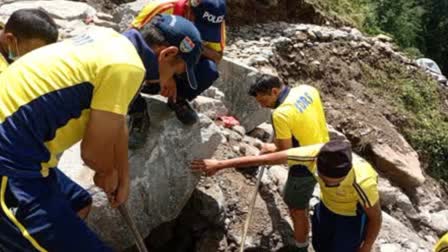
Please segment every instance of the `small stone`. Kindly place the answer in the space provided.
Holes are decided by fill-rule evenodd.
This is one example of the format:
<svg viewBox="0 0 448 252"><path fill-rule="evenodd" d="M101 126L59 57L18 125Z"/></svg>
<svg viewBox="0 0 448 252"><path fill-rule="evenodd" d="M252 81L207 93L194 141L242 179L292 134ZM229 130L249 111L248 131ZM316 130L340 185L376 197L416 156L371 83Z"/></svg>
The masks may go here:
<svg viewBox="0 0 448 252"><path fill-rule="evenodd" d="M246 133L246 131L244 127L240 125L236 125L232 127L232 131L233 130L242 136L244 136Z"/></svg>
<svg viewBox="0 0 448 252"><path fill-rule="evenodd" d="M386 35L382 34L379 34L381 35L376 35L378 36L374 37L374 39L385 42L392 42L393 40L392 38Z"/></svg>
<svg viewBox="0 0 448 252"><path fill-rule="evenodd" d="M308 38L308 34L304 32L300 31L297 31L295 35L298 41L302 41L302 42L307 40Z"/></svg>
<svg viewBox="0 0 448 252"><path fill-rule="evenodd" d="M364 41L362 41L362 43L361 41L359 45L362 47L369 49L371 48L371 45L368 43Z"/></svg>

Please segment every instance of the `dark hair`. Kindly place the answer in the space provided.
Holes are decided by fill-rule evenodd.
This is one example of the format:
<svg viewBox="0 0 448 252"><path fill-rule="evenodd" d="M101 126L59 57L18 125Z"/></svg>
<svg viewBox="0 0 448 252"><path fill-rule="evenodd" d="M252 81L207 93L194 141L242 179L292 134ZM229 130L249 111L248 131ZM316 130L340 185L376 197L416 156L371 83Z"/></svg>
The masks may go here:
<svg viewBox="0 0 448 252"><path fill-rule="evenodd" d="M161 31L155 26L155 22L158 22L158 15L151 20L151 22L145 25L140 29L140 33L141 33L145 41L149 46L160 45L164 45L168 46L169 44Z"/></svg>
<svg viewBox="0 0 448 252"><path fill-rule="evenodd" d="M255 83L251 85L249 91L249 95L255 97L258 93L265 94L270 93L270 91L274 88L281 88L283 85L282 81L277 77L272 75L265 74L261 74L261 75L257 77Z"/></svg>
<svg viewBox="0 0 448 252"><path fill-rule="evenodd" d="M44 9L21 9L14 12L10 17L7 22L5 26L5 32L10 32L14 34L18 39L29 39L36 38L41 39L48 43L53 43L57 41L58 37L58 31L57 26L55 22Z"/></svg>

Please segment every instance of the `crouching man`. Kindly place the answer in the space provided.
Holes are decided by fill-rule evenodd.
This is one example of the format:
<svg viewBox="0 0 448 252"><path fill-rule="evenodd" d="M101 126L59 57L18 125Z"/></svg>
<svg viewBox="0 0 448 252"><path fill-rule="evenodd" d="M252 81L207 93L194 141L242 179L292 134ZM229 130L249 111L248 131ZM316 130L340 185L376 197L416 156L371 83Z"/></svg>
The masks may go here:
<svg viewBox="0 0 448 252"><path fill-rule="evenodd" d="M203 171L211 175L222 169L233 167L237 168L257 165L274 164L282 164L287 162L289 167L298 165L310 171L319 183L321 191L321 202L316 206L312 220L312 243L316 252L370 252L381 228L382 217L377 184L378 175L369 163L357 156L352 156L350 143L345 141L331 141L325 144L319 144L295 148L275 153L257 156L251 156L226 160L196 160L192 162L192 169L196 171Z"/></svg>

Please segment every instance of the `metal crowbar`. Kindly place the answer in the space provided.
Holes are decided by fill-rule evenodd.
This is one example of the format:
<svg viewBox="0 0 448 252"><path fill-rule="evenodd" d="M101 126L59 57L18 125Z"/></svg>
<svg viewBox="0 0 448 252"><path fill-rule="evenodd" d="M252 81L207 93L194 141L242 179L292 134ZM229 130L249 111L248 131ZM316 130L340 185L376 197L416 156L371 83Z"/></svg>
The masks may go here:
<svg viewBox="0 0 448 252"><path fill-rule="evenodd" d="M125 202L118 207L118 211L119 211L122 218L127 225L128 227L131 231L134 237L138 251L141 252L148 252L148 251L144 242L144 240L139 232L135 223L131 217L129 213L128 209L125 204Z"/></svg>

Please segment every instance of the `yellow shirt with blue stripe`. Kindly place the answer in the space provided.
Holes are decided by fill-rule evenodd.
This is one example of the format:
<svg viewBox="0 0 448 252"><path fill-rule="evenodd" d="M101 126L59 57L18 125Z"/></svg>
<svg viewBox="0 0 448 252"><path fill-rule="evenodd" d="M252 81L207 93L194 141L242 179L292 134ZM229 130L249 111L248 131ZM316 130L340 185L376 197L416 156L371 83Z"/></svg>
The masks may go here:
<svg viewBox="0 0 448 252"><path fill-rule="evenodd" d="M356 213L358 204L364 207L369 208L376 204L379 199L379 194L377 186L378 180L378 175L369 163L357 155L353 155L352 168L348 174L340 184L336 187L327 187L317 173L317 155L324 144L317 144L308 146L293 148L288 150L288 166L300 165L305 166L313 175L319 183L321 191L321 200L324 205L333 212L340 215L349 216L356 216Z"/></svg>
<svg viewBox="0 0 448 252"><path fill-rule="evenodd" d="M82 139L91 109L106 111L122 115L126 114L130 102L137 92L144 78L145 68L133 44L125 37L110 29L102 29L98 28L81 36L32 51L19 59L0 75L0 135L0 175L32 178L48 175L48 169L57 165L57 155Z"/></svg>
<svg viewBox="0 0 448 252"><path fill-rule="evenodd" d="M280 93L277 106L272 114L272 121L275 132L276 139L293 139L293 146L296 147L329 142L329 135L324 112L319 92L314 87L307 85L301 85L290 89L286 86Z"/></svg>
<svg viewBox="0 0 448 252"><path fill-rule="evenodd" d="M447 233L439 240L434 249L434 252L448 252L448 233Z"/></svg>
<svg viewBox="0 0 448 252"><path fill-rule="evenodd" d="M9 65L8 61L6 59L3 55L3 54L0 53L0 74L4 71L6 70Z"/></svg>
<svg viewBox="0 0 448 252"><path fill-rule="evenodd" d="M181 3L183 5L182 8L188 8L188 1L178 2L182 0L154 0L156 1L149 2L139 13L132 22L131 25L133 28L140 29L145 25L151 21L156 15L161 14L170 14L184 16L184 18L186 13L176 13L175 9L177 4ZM210 48L215 51L219 52L223 52L225 47L226 35L225 21L223 21L221 27L221 41L203 41L204 46Z"/></svg>

